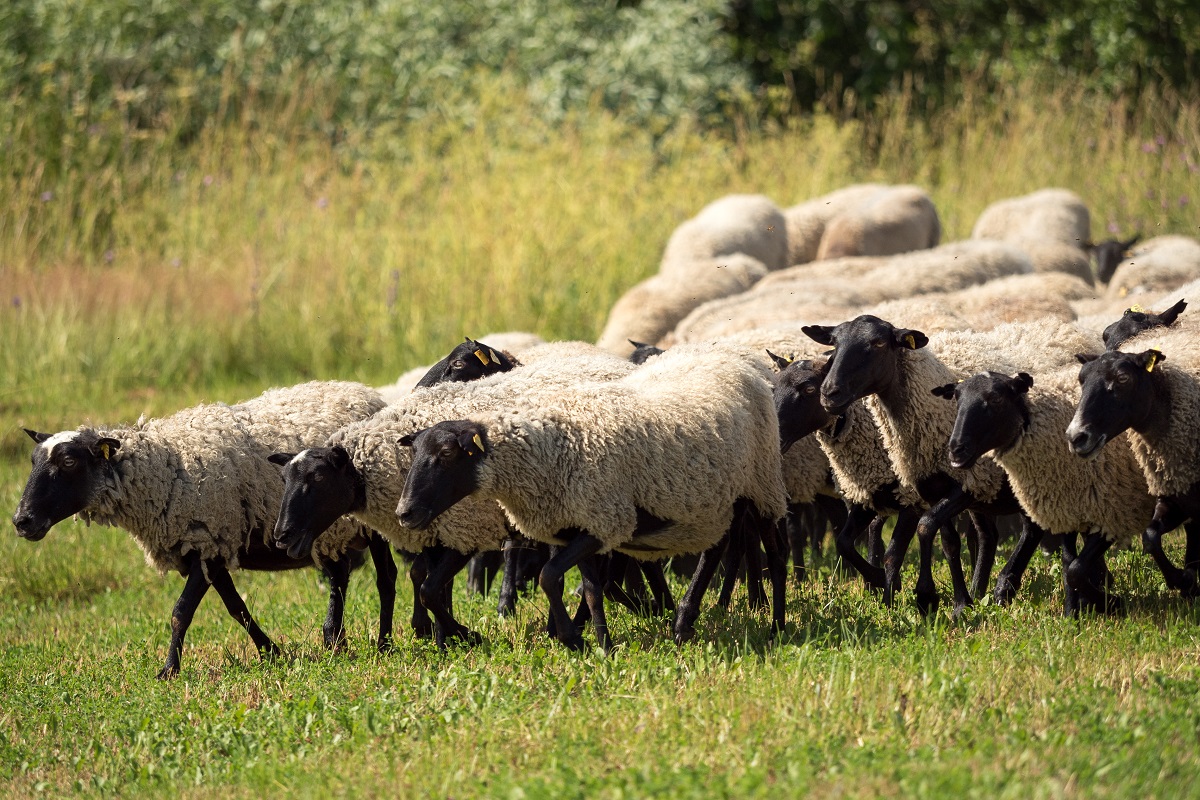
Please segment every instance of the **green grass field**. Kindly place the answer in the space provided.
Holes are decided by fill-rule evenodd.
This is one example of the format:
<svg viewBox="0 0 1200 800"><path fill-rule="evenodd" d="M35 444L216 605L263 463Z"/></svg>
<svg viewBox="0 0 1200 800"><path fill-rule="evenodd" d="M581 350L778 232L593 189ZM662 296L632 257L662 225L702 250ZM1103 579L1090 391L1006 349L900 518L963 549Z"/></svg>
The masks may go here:
<svg viewBox="0 0 1200 800"><path fill-rule="evenodd" d="M984 604L959 620L918 618L909 593L890 611L825 560L810 581L789 590L787 637L768 647L765 614L706 608L694 643L679 649L668 640L668 621L612 612L615 653L568 654L540 633L546 607L540 596L522 600L515 620L497 619L492 598L456 596L462 619L487 637L483 647L442 653L413 639L406 623L412 593L401 581L396 652L378 657L372 645L377 607L369 566L351 584L349 652L329 655L319 644L325 597L316 573L234 576L250 607L287 656L265 664L212 595L199 608L178 681L158 684L179 577L158 578L124 532L66 521L38 544L0 536L0 795L72 793L252 796L285 791L302 795L729 796L1175 797L1200 795L1200 611L1167 591L1148 557L1133 551L1116 554L1110 564L1130 612L1119 619L1062 619L1059 566L1039 554L1014 608ZM493 96L470 131L415 125L402 139L339 149L269 126L208 131L186 151L151 151L126 183L118 173L95 176L94 186L119 198L109 241L95 245L88 200L39 183L35 168L0 172L0 509L11 515L27 474L30 446L19 426L48 430L166 413L204 399L234 401L273 385L334 376L382 384L446 351L464 335L519 328L551 337L594 338L619 292L651 272L672 228L721 193L761 190L784 206L859 179L920 183L935 197L949 239L963 237L988 202L1044 186L1072 187L1093 209L1093 233L1197 233L1199 109L1149 98L1130 107L1022 86L992 105L970 102L922 121L901 102L870 121L840 124L822 115L784 127L748 128L732 139L683 129L657 140L598 112L553 129L536 122L509 94Z"/></svg>

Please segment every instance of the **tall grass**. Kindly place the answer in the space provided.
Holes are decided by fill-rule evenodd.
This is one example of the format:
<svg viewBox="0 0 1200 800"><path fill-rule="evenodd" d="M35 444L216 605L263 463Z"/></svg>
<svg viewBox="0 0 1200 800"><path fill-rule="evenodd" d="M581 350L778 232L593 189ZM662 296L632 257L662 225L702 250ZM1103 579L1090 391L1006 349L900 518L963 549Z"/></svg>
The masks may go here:
<svg viewBox="0 0 1200 800"><path fill-rule="evenodd" d="M784 127L738 124L732 137L681 127L661 136L614 118L598 107L553 126L532 112L528 95L502 79L474 89L482 99L473 126L431 117L387 138L349 130L338 145L303 133L295 106L260 108L237 123L206 130L189 147L151 142L126 161L96 154L108 168L50 181L31 161L24 173L0 172L0 450L25 449L13 424L52 428L89 416L107 419L162 412L199 397L231 399L267 385L317 377L345 377L380 383L444 351L462 336L515 327L554 337L595 337L613 300L629 285L654 270L663 244L674 226L715 197L731 192L764 192L784 206L856 180L913 181L928 187L940 209L948 239L966 236L978 211L995 199L1049 185L1067 186L1081 193L1094 211L1093 235L1195 231L1193 203L1200 146L1198 107L1151 96L1132 104L1112 103L1071 90L1026 85L923 119L900 94L888 108L862 122L840 122L828 116L797 118ZM89 246L93 202L112 209L103 250Z"/></svg>

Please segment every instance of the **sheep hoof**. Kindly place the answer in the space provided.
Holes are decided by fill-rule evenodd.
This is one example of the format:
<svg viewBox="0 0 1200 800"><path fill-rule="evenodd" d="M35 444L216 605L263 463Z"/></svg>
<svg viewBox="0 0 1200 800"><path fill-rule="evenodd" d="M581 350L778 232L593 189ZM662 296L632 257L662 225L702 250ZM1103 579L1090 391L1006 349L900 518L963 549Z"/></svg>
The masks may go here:
<svg viewBox="0 0 1200 800"><path fill-rule="evenodd" d="M393 653L395 648L391 637L386 637L378 642L377 647L377 651L382 655L387 655Z"/></svg>
<svg viewBox="0 0 1200 800"><path fill-rule="evenodd" d="M272 660L282 656L282 650L274 642L270 642L259 649L260 658L264 660Z"/></svg>
<svg viewBox="0 0 1200 800"><path fill-rule="evenodd" d="M585 644L582 635L577 632L575 635L561 640L563 645L568 649L574 651L581 652L585 650Z"/></svg>
<svg viewBox="0 0 1200 800"><path fill-rule="evenodd" d="M936 592L925 592L917 591L915 594L918 611L924 616L930 616L936 612L940 603L940 599Z"/></svg>
<svg viewBox="0 0 1200 800"><path fill-rule="evenodd" d="M1010 604L1017 594L1021 584L1008 576L1003 575L998 578L996 586L994 590L994 598L997 604L1001 606L1006 606Z"/></svg>
<svg viewBox="0 0 1200 800"><path fill-rule="evenodd" d="M470 647L478 646L484 644L484 639L481 634L462 626L461 629L451 634L451 638L460 644Z"/></svg>
<svg viewBox="0 0 1200 800"><path fill-rule="evenodd" d="M156 680L163 681L171 680L178 676L180 670L178 665L167 664L156 674Z"/></svg>
<svg viewBox="0 0 1200 800"><path fill-rule="evenodd" d="M688 626L676 628L674 638L677 645L683 645L692 640L695 635L695 631L694 626Z"/></svg>
<svg viewBox="0 0 1200 800"><path fill-rule="evenodd" d="M1178 589L1182 597L1192 599L1200 596L1200 588L1197 581L1196 572L1191 568L1180 571L1182 576Z"/></svg>
<svg viewBox="0 0 1200 800"><path fill-rule="evenodd" d="M433 637L433 626L431 622L426 622L421 624L413 623L413 629L415 638L420 639L429 639Z"/></svg>

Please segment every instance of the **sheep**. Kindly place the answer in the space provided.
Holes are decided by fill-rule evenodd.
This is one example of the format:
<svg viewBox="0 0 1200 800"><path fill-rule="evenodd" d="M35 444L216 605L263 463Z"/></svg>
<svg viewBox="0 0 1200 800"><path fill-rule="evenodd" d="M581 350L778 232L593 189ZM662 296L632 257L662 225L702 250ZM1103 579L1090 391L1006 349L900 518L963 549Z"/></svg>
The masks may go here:
<svg viewBox="0 0 1200 800"><path fill-rule="evenodd" d="M1143 331L1159 327L1170 327L1175 323L1179 315L1187 306L1186 300L1181 299L1161 313L1148 312L1138 306L1126 309L1121 318L1107 326L1102 333L1102 339L1106 350L1116 350L1126 341Z"/></svg>
<svg viewBox="0 0 1200 800"><path fill-rule="evenodd" d="M637 284L617 300L610 312L605 327L597 341L597 345L625 358L631 351L627 340L632 339L652 344L656 343L696 307L708 302L744 292L767 274L767 267L755 258L741 253L737 253L693 263L693 271L687 278L657 274Z"/></svg>
<svg viewBox="0 0 1200 800"><path fill-rule="evenodd" d="M174 570L187 579L172 616L172 634L166 661L158 677L163 680L178 674L183 640L198 605L211 583L232 616L245 628L261 654L274 654L278 648L254 621L233 584L230 569L289 569L304 566L294 551L284 554L269 544L280 496L280 479L266 457L275 450L315 443L350 421L367 417L384 407L381 397L371 389L354 383L314 382L290 388L276 389L238 405L206 404L132 426L81 428L52 435L26 430L36 444L31 472L12 522L25 539L40 541L54 524L72 515L126 529L143 550L147 563L161 574ZM368 533L356 525L341 522L313 556L331 578L330 612L324 631L327 644L335 645L342 638L341 613L349 571L343 555ZM380 647L390 639L395 567L386 548L371 544L381 599Z"/></svg>
<svg viewBox="0 0 1200 800"><path fill-rule="evenodd" d="M974 592L968 593L960 564L958 534L943 524L967 508L990 515L1014 513L1018 507L1001 469L989 458L964 471L948 463L944 446L953 428L953 411L934 400L931 390L947 382L985 369L1049 368L1060 365L1092 341L1080 331L1056 321L1003 325L988 333L950 332L936 335L933 350L925 349L930 340L922 331L895 326L876 317L864 315L835 327L807 326L804 330L817 341L836 348L820 393L823 406L832 413L838 414L863 397L881 433L888 456L901 483L919 492L930 507L916 528L921 548L921 570L916 589L918 605L924 613L936 609L938 598L930 570L933 534L943 528L942 546L950 565L954 589L956 614L986 587L989 553L980 547L979 557L984 566L976 569ZM1040 529L1028 525L1015 556L1025 561L1041 536ZM987 549L994 547L994 530L988 530Z"/></svg>
<svg viewBox="0 0 1200 800"><path fill-rule="evenodd" d="M899 298L961 289L1011 275L1031 273L1032 268L1026 254L1001 242L956 242L927 250L887 257L850 258L795 267L766 276L751 291L700 306L676 326L674 339L681 342L697 341L746 329L796 321L829 322L848 317L856 309Z"/></svg>
<svg viewBox="0 0 1200 800"><path fill-rule="evenodd" d="M515 331L488 334L477 341L487 343L487 349L492 350L512 361L519 361L515 355L546 342L536 334ZM376 389L388 404L399 400L412 391L437 365L428 365L414 368L404 373L393 383ZM480 374L498 371L494 369L479 369ZM444 359L437 364L444 364L451 359ZM464 353L468 357L472 355L472 350Z"/></svg>
<svg viewBox="0 0 1200 800"><path fill-rule="evenodd" d="M300 552L321 541L329 524L347 514L375 529L398 549L416 552L430 551L427 558L414 565L413 582L418 604L414 604L413 627L418 636L434 635L438 645L444 647L448 638L477 642L478 636L455 620L445 601L444 589L474 552L499 549L510 534L502 513L494 502L470 501L456 508L427 530L417 531L402 526L394 513L410 462L408 451L395 446L397 438L451 415L478 413L511 404L530 393L558 391L582 379L604 381L630 374L636 367L589 344L569 342L540 345L522 353L536 363L467 383L443 383L414 390L405 400L332 433L321 446L294 453L277 453L274 460L284 466L285 490L275 532L276 541ZM421 609L432 612L438 624L435 629Z"/></svg>
<svg viewBox="0 0 1200 800"><path fill-rule="evenodd" d="M1118 265L1130 255L1130 249L1140 238L1140 233L1135 235L1130 239L1123 242L1119 240L1107 240L1087 246L1088 253L1096 262L1095 272L1097 281L1105 284L1109 283Z"/></svg>
<svg viewBox="0 0 1200 800"><path fill-rule="evenodd" d="M1083 458L1095 458L1110 441L1128 430L1131 449L1140 466L1150 494L1156 498L1152 517L1142 533L1143 549L1154 558L1168 586L1191 598L1200 594L1196 576L1200 566L1200 460L1195 456L1200 450L1200 353L1197 323L1188 319L1167 330L1154 328L1124 342L1119 351L1108 351L1097 356L1080 352L1080 400L1066 432L1073 453ZM1183 570L1176 566L1162 550L1162 534L1183 524L1188 535ZM1092 553L1086 545L1079 558L1087 560L1103 554L1106 543L1098 540Z"/></svg>
<svg viewBox="0 0 1200 800"><path fill-rule="evenodd" d="M1086 601L1110 612L1118 607L1086 573L1086 560L1070 559L1077 531L1105 537L1109 542L1125 546L1142 531L1155 506L1140 467L1125 440L1088 462L1074 456L1064 444L1064 433L1079 400L1078 369L1072 366L1035 378L1022 371L1013 377L996 371L976 374L956 384L947 384L934 390L934 394L957 402L957 415L948 446L949 463L956 468L970 468L987 452L1003 468L1020 505L1035 523L1052 534L1065 534L1064 566L1067 585L1066 613L1077 612L1076 591Z"/></svg>
<svg viewBox="0 0 1200 800"><path fill-rule="evenodd" d="M1118 265L1108 285L1105 296L1110 300L1130 299L1141 293L1163 293L1200 278L1200 240L1188 236L1168 235L1153 238L1135 246L1127 258Z"/></svg>
<svg viewBox="0 0 1200 800"><path fill-rule="evenodd" d="M882 184L859 184L846 187L788 208L784 211L788 243L788 266L811 262L815 260L827 223L842 212L862 203L875 194L888 187Z"/></svg>
<svg viewBox="0 0 1200 800"><path fill-rule="evenodd" d="M659 268L660 275L681 280L690 280L708 271L715 262L739 253L761 262L769 271L788 267L788 247L786 222L780 209L768 198L762 195L732 194L711 202L694 217L679 225L667 242Z"/></svg>
<svg viewBox="0 0 1200 800"><path fill-rule="evenodd" d="M1086 248L1090 240L1090 215L1086 206L1078 195L1065 189L1043 189L1023 196L1005 199L991 204L981 213L972 230L971 238L1002 241L1019 246L1028 253L1035 272L1065 271L1091 284L1094 280Z"/></svg>
<svg viewBox="0 0 1200 800"><path fill-rule="evenodd" d="M773 587L773 630L783 629L784 574L773 526L787 512L776 421L765 367L751 351L716 344L674 347L619 381L581 384L532 399L522 407L445 421L400 440L413 451L412 464L396 514L407 527L426 528L466 496L499 500L511 522L530 538L564 546L541 572L540 583L549 598L559 639L571 648L583 646L561 600L561 574L579 562L599 644L608 647L608 631L596 577L581 558L616 549L642 560L680 553L702 552L701 564L676 612L675 637L681 642L691 637L700 602L736 517L757 527L769 552Z"/></svg>
<svg viewBox="0 0 1200 800"><path fill-rule="evenodd" d="M467 382L492 374L509 371L520 363L515 356L502 350L498 351L481 341L477 341L466 337L464 342L458 345L444 358L430 367L414 388L431 386L443 382Z"/></svg>
<svg viewBox="0 0 1200 800"><path fill-rule="evenodd" d="M817 260L854 256L889 255L934 247L939 244L941 233L940 221L931 199L925 191L915 186L897 186L880 190L863 201L829 220L825 227L816 256Z"/></svg>

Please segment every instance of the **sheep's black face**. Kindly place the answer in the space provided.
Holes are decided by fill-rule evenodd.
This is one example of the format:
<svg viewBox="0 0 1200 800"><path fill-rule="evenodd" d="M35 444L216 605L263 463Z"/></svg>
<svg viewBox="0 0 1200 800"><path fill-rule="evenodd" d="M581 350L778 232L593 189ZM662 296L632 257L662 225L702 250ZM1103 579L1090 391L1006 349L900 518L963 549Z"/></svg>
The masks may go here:
<svg viewBox="0 0 1200 800"><path fill-rule="evenodd" d="M365 506L365 491L363 482L344 448L336 446L331 448L311 448L298 454L280 453L268 457L272 462L281 465L284 487L281 505L273 533L276 546L287 551L289 557L296 559L308 558L314 541L340 517Z"/></svg>
<svg viewBox="0 0 1200 800"><path fill-rule="evenodd" d="M774 400L779 423L781 451L786 453L792 445L828 424L833 417L821 406L820 388L824 380L824 369L829 363L823 361L818 364L804 360L792 362L774 377Z"/></svg>
<svg viewBox="0 0 1200 800"><path fill-rule="evenodd" d="M1090 250L1096 261L1096 274L1099 281L1106 283L1110 281L1118 266L1127 255L1128 249L1134 245L1140 237L1136 235L1126 242L1114 240L1107 240L1091 246Z"/></svg>
<svg viewBox="0 0 1200 800"><path fill-rule="evenodd" d="M957 413L952 434L948 444L948 459L952 467L959 469L971 469L983 454L993 450L1002 452L1012 447L1029 423L1029 414L1026 397L1033 380L1026 372L1010 378L1002 373L988 372L973 376L957 384L950 384L934 389L935 395L957 402Z"/></svg>
<svg viewBox="0 0 1200 800"><path fill-rule="evenodd" d="M925 346L929 339L920 331L898 328L885 321L870 315L863 315L853 320L836 326L807 326L802 329L809 337L820 343L833 346L834 352L821 389L821 401L826 410L835 415L843 413L854 401L885 391L894 383L898 374L900 351L904 349L917 349Z"/></svg>
<svg viewBox="0 0 1200 800"><path fill-rule="evenodd" d="M1186 300L1181 300L1173 306L1160 314L1142 311L1131 308L1125 311L1120 319L1106 327L1102 335L1106 350L1117 350L1125 341L1146 330L1158 327L1167 327L1173 324L1187 305Z"/></svg>
<svg viewBox="0 0 1200 800"><path fill-rule="evenodd" d="M428 527L438 516L475 491L479 485L478 470L490 447L483 426L467 421L449 421L401 438L399 444L413 448L412 462L397 509L397 514L402 525L419 530Z"/></svg>
<svg viewBox="0 0 1200 800"><path fill-rule="evenodd" d="M630 355L628 360L634 364L641 365L651 358L665 352L663 349L650 344L640 342L630 339L629 343L634 346L634 350Z"/></svg>
<svg viewBox="0 0 1200 800"><path fill-rule="evenodd" d="M423 387L445 382L468 382L501 372L509 371L516 365L502 353L481 342L468 339L454 349L448 356L433 366L416 386Z"/></svg>
<svg viewBox="0 0 1200 800"><path fill-rule="evenodd" d="M31 473L12 521L19 535L34 542L42 539L54 524L87 508L96 492L100 489L111 465L110 460L121 446L115 439L101 437L94 431L67 431L52 435L25 430L38 444L33 453Z"/></svg>
<svg viewBox="0 0 1200 800"><path fill-rule="evenodd" d="M1073 452L1080 457L1091 458L1097 455L1105 443L1127 429L1142 430L1152 417L1156 398L1154 373L1165 356L1157 351L1149 350L1139 354L1107 352L1099 356L1078 356L1083 365L1080 371L1081 399L1066 434Z"/></svg>

